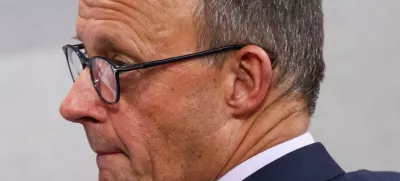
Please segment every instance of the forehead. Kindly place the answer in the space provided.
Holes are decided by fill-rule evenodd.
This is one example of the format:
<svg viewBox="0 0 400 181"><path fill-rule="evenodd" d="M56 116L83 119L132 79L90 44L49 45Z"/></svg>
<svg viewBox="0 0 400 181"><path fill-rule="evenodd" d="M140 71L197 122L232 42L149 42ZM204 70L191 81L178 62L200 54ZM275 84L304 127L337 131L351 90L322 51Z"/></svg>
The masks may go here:
<svg viewBox="0 0 400 181"><path fill-rule="evenodd" d="M194 30L193 13L196 6L192 0L80 0L79 7L79 14L77 22L77 36L86 44L93 44L93 46L106 43L111 44L116 48L126 49L126 44L132 44L127 47L135 49L141 53L154 53L160 49L167 48L173 44L186 41L192 41ZM186 45L192 42L185 42Z"/></svg>

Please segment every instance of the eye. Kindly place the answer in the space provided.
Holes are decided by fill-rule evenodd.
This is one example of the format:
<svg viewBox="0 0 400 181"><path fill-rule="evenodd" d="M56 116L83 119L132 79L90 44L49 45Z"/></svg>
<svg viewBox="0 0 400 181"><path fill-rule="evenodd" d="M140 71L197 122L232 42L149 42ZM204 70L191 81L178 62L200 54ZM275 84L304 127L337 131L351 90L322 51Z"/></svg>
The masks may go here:
<svg viewBox="0 0 400 181"><path fill-rule="evenodd" d="M129 65L129 64L119 59L113 58L110 60L116 65L120 67Z"/></svg>
<svg viewBox="0 0 400 181"><path fill-rule="evenodd" d="M113 58L109 59L118 66L122 66L120 67L125 66L131 65L133 64L129 62L132 62L129 58L125 56L121 55L116 55L114 56L111 57Z"/></svg>

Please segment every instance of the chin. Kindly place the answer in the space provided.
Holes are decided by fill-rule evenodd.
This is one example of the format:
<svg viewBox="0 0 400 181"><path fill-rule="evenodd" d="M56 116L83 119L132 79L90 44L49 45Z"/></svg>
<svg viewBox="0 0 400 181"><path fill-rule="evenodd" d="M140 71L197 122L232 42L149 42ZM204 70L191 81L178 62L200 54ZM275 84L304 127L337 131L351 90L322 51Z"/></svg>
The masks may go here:
<svg viewBox="0 0 400 181"><path fill-rule="evenodd" d="M97 163L99 170L99 181L138 181L141 179L139 179L133 174L133 170L129 159L125 154L121 153L115 153L117 154L113 154L99 155L97 157Z"/></svg>
<svg viewBox="0 0 400 181"><path fill-rule="evenodd" d="M99 172L98 180L101 181L138 181L140 180L129 174L125 175L124 176L125 172L121 171L112 171L100 169Z"/></svg>

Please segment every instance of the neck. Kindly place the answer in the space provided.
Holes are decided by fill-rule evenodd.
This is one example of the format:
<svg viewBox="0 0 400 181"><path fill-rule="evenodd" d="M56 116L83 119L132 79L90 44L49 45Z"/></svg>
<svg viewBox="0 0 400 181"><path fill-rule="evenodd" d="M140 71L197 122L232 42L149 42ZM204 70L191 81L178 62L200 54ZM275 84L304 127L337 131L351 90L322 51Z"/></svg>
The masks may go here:
<svg viewBox="0 0 400 181"><path fill-rule="evenodd" d="M299 98L297 99L290 99L281 100L277 99L267 105L261 110L253 116L246 120L239 132L241 140L234 153L228 161L218 176L220 178L239 164L260 153L277 145L301 135L307 132L309 121L309 116L306 105L303 99Z"/></svg>

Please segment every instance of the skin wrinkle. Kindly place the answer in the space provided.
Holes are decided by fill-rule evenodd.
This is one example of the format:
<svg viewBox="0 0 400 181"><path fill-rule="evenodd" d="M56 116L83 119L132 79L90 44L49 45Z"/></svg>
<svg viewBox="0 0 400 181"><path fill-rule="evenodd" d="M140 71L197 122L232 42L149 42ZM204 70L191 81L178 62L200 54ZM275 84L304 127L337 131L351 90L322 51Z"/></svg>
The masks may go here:
<svg viewBox="0 0 400 181"><path fill-rule="evenodd" d="M127 147L125 147L124 143L120 141L118 141L114 144L115 143L110 143L110 139L106 138L108 139L97 140L97 142L101 142L101 144L116 145L114 146L116 150L113 151L115 152L119 152L121 148L121 150L125 153L123 154L127 154L129 153ZM90 143L91 141L92 148L93 150L97 150L97 148L93 146L96 146L98 144L93 144L92 141L94 141L94 138L98 138L99 136L96 135L106 135L104 134L108 132L105 132L101 129L99 129L95 132L88 130L85 129L86 132L89 140ZM94 128L92 129L98 128L98 124L92 123L86 123L84 124L85 128L89 127ZM118 136L118 135L113 133L114 134L110 137ZM93 125L90 125L91 124ZM99 133L101 134L98 134Z"/></svg>
<svg viewBox="0 0 400 181"><path fill-rule="evenodd" d="M152 30L153 29L154 29L154 33L148 33L152 35L152 36L145 37L151 40L156 40L161 38L158 37L166 37L172 32L162 23L158 23L158 25L154 19L156 19L160 20L162 17L161 22L165 21L168 14L172 14L171 12L167 11L170 8L159 8L160 7L168 7L169 3L161 3L164 1L160 1L156 0L158 1L147 1L140 5L147 5L144 7L138 8L134 8L138 10L140 9L144 9L149 8L147 9L154 8L152 9L158 8L160 9L165 12L162 12L163 16L159 16L151 15L141 12L145 17L148 16L151 17L147 19L150 21L145 21L143 22L141 27L150 26ZM155 46L156 50L159 47ZM179 22L183 24L182 20ZM132 7L133 9L133 6L129 6ZM152 11L147 11L150 12ZM157 35L156 37L154 36ZM164 45L159 45L162 46Z"/></svg>
<svg viewBox="0 0 400 181"><path fill-rule="evenodd" d="M162 42L156 40L162 39L167 37L171 34L171 30L165 27L164 23L154 23L148 24L148 21L139 21L148 14L143 14L138 18L134 18L133 14L135 13L128 10L123 13L117 8L108 4L104 3L102 4L98 3L90 4L87 1L88 7L93 7L96 9L101 9L108 8L109 6L116 10L117 14L122 13L122 17L128 17L126 18L121 18L124 20L120 20L114 16L109 17L100 13L85 13L89 15L82 15L80 12L80 17L86 19L90 19L90 14L97 16L101 15L101 18L95 18L101 20L113 20L123 22L123 24L129 24L130 29L133 31L138 31L138 27L142 30L138 32L138 33L147 35L145 36L139 36L134 39L139 39L140 42L144 42L143 44L148 46L142 49L138 49L138 54L142 55L149 54L154 57L156 56L160 59L168 56L161 51L157 53L151 50L166 46L161 43L156 43L152 45L155 48L150 48L151 42ZM153 18L144 18L150 20L157 18L157 20L161 18L162 22L166 20L167 15L160 16L152 15ZM141 22L140 24L141 26L136 26L133 29L133 24L128 21L132 20L135 22ZM180 28L186 22L177 20L179 21L175 21ZM149 26L155 31L149 33L147 28L146 32L143 28ZM154 5L153 9L161 5L158 4L154 4L155 0L151 5ZM182 14L179 18L187 18L187 14ZM128 6L136 9L140 9L140 8L132 6ZM189 2L187 6L191 5ZM136 11L141 13L143 11ZM175 56L181 55L180 53ZM85 6L80 8L86 8ZM150 41L144 41L148 39ZM82 3L85 4L84 0Z"/></svg>
<svg viewBox="0 0 400 181"><path fill-rule="evenodd" d="M85 1L81 1L80 5L80 9L85 9L85 11L79 11L79 17L86 20L90 20L92 19L104 21L110 21L114 23L119 22L123 26L127 26L130 32L139 32L137 33L125 33L128 35L132 36L132 42L139 43L146 45L151 45L150 41L144 41L151 37L147 34L156 34L153 32L145 33L146 37L138 36L138 33L142 34L147 31L143 28L146 24L139 20L146 16L144 15L140 16L140 18L134 18L133 14L129 14L129 10L121 10L116 7L114 11L107 9L108 7L106 6L115 7L110 5L104 4L95 5L91 6L85 3ZM138 55L146 54L143 52L149 53L151 49L149 46L147 46L140 49L137 48L135 49L139 51L137 54ZM126 32L126 27L123 27L119 29ZM139 26L132 26L137 24L134 23L137 22L141 25ZM112 15L101 13L103 12L107 12ZM116 34L112 36L119 36Z"/></svg>
<svg viewBox="0 0 400 181"><path fill-rule="evenodd" d="M138 45L137 45L139 41L134 41L135 39L139 39L139 36L135 36L135 34L131 33L129 39L124 39L117 34L113 35L114 39L109 39L109 35L105 34L98 36L98 40L104 39L104 40L112 43L106 46L110 46L110 47L109 51L113 51L114 52L108 52L107 54L112 53L119 54L117 53L122 54L121 56L127 57L130 59L122 59L122 61L128 61L125 63L132 64L136 62L143 62L144 57L143 59L142 53L137 53L139 49ZM90 47L86 46L87 51L89 49L88 54L98 55L102 53L103 52L97 52L93 50L90 51ZM114 22L116 21L110 21L108 22L113 22L114 26L119 25ZM108 42L98 42L105 45ZM121 44L113 43L114 42L122 42ZM103 23L108 21L102 20ZM120 46L122 45L130 45L128 46ZM102 46L98 44L97 44L96 46ZM81 17L78 21L82 20ZM135 43L130 43L132 42L137 42ZM105 57L108 58L112 58L110 57Z"/></svg>
<svg viewBox="0 0 400 181"><path fill-rule="evenodd" d="M249 140L253 142L249 142L245 143L250 139L248 137L253 130L255 126L254 125L258 122L254 121L253 121L249 127L245 134L241 140L239 146L236 148L235 153L242 153L240 154L233 154L229 160L237 160L237 161L232 163L228 162L227 163L225 166L226 167L231 167L234 165L239 165L239 164L244 161L240 159L236 159L237 157L242 158L246 158L246 156L248 152L244 151L250 147L251 148L255 146L259 140L261 140L264 135L261 135L261 133L257 139L251 139ZM276 123L271 126L273 127L266 127L269 128L264 131L266 133L267 133L271 130L277 125L280 123L278 122L276 122ZM259 119L254 119L257 120Z"/></svg>
<svg viewBox="0 0 400 181"><path fill-rule="evenodd" d="M121 132L116 132L116 133L120 140L123 140L124 140L121 134L123 133ZM145 142L141 143L144 144L145 150L150 150L148 144ZM135 126L131 125L127 125L130 126L128 127L123 128L128 131L127 132L132 129L130 127L134 128L133 127ZM130 157L132 157L136 154L134 153L132 153L130 149L129 151L126 152L129 153ZM115 129L117 129L115 125L120 120L116 120L111 122L115 124L113 124ZM155 163L151 160L150 164L151 168L151 170L154 170L153 164ZM137 132L132 134L135 134L130 137L135 137L140 135L141 134ZM115 113L118 114L128 114L130 113L120 112ZM124 146L128 148L130 146L126 144L124 142L124 141L121 142L124 143L124 145ZM149 156L149 158L153 158L151 156L151 152L148 152ZM130 162L130 163L133 169L133 167L132 162ZM128 109L123 109L122 107L119 109L126 110ZM143 128L143 126L140 125L138 126ZM129 117L131 116L127 115L125 116ZM151 175L151 177L154 177L154 175ZM132 122L135 123L137 122Z"/></svg>
<svg viewBox="0 0 400 181"><path fill-rule="evenodd" d="M246 132L235 150L235 154L232 154L228 162L224 166L222 170L220 171L219 176L227 172L226 168L231 168L238 165L257 153L261 152L261 151L276 145L284 141L285 140L278 140L277 136L272 135L271 132L283 123L281 122L286 120L289 122L294 120L287 120L291 115L298 114L302 114L303 112L296 109L292 109L292 107L297 108L295 106L288 104L281 103L282 99L285 102L281 95L283 91L278 89L274 89L269 91L270 92L261 104L266 105L253 115L254 119L252 120L246 120L252 123L246 128ZM262 143L263 139L271 139L271 142L265 142L269 144L264 145L263 149L259 149L255 148L257 144ZM264 127L263 132L255 135L259 135L255 138L249 138L249 136L254 136L254 131L258 129ZM267 126L263 126L257 125L261 123L267 124L271 124ZM277 118L276 111L278 110L281 112ZM299 103L294 103L297 104L304 105L301 100ZM264 120L269 120L269 122L261 122ZM273 86L276 83L272 83ZM250 154L252 152L255 154ZM281 110L286 110L286 112L284 111Z"/></svg>
<svg viewBox="0 0 400 181"><path fill-rule="evenodd" d="M234 159L232 158L235 158L237 154L236 154L239 150L241 144L242 146L244 139L245 141L245 136L243 136L243 138L239 140L238 144L237 144L238 146L234 149L233 154L231 154L226 162L221 168L222 168L218 173L215 178L215 179L222 176L225 173L223 172L227 172L226 168L233 168L233 167L232 163L236 165L238 163L232 162L230 161ZM246 135L248 134L248 130L245 134ZM230 142L234 143L233 141ZM238 135L237 137L239 137Z"/></svg>
<svg viewBox="0 0 400 181"><path fill-rule="evenodd" d="M290 138L283 137L280 132L278 132L278 128L281 127L284 122L277 122L271 126L270 129L266 130L262 133L259 135L269 135L268 137L264 136L257 137L254 141L254 142L251 147L252 149L248 150L244 156L241 158L244 158L237 163L238 164L244 161L253 155L256 155L262 151L259 151L264 149L262 148L270 148L285 141L286 140L288 140L296 136L293 136L293 134L290 135ZM279 120L285 120L285 122L289 122L288 121L292 122L296 120L297 119L289 119L295 117L295 116L300 113L298 111L294 111L291 113L286 115ZM249 129L252 131L258 127L260 127L253 123L253 127ZM280 135L279 137L275 136L271 136L274 135ZM263 143L267 142L268 144L266 145ZM265 140L267 139L268 141Z"/></svg>
<svg viewBox="0 0 400 181"><path fill-rule="evenodd" d="M150 150L150 147L147 142L143 142L144 146L146 150ZM151 170L154 170L154 163L153 159L149 159L151 160L150 164L151 166ZM119 112L115 114L126 114L126 117L132 117L128 115L130 113L123 112ZM120 140L124 140L123 139L122 135L120 135L120 132L117 132L118 137L119 135ZM139 135L144 133L141 132L136 132L135 135L136 133L139 137ZM151 153L152 152L148 152L149 156L149 158L152 158ZM139 127L144 128L144 127L141 123L140 125L136 125ZM130 110L128 109L120 108L122 109L120 110ZM132 130L129 128L124 128L127 130ZM131 155L136 153L134 153L128 152L131 154ZM126 147L128 147L127 143L126 145L125 143ZM129 126L132 127L133 127L133 125ZM136 136L131 136L134 137ZM116 121L118 121L117 119ZM115 125L114 127L116 127Z"/></svg>
<svg viewBox="0 0 400 181"><path fill-rule="evenodd" d="M147 9L145 8L140 8L136 6L130 4L121 0L81 0L82 4L83 3L89 7L98 7L100 8L113 10L117 11L126 10L126 13L128 13L128 17L131 16L137 16L137 14L141 14L146 16L141 17L141 19L149 21L151 21L151 18L148 17L148 14L144 13L146 12L141 10L142 9ZM141 5L145 5L145 3L141 3ZM146 6L149 7L151 6Z"/></svg>

